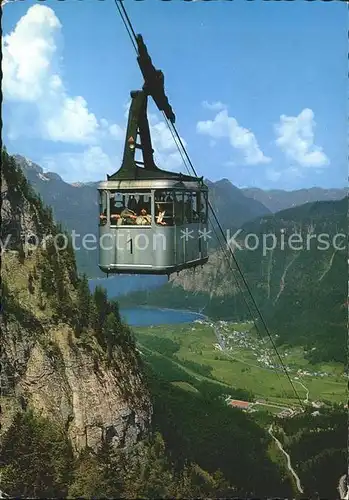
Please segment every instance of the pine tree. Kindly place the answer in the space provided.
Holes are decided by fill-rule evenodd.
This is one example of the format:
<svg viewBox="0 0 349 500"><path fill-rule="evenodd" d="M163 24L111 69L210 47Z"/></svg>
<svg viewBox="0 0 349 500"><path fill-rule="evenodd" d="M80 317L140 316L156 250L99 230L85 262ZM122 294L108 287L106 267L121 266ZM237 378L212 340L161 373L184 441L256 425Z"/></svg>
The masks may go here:
<svg viewBox="0 0 349 500"><path fill-rule="evenodd" d="M34 279L32 274L30 273L29 272L28 279L28 289L30 294L33 294L34 292L34 288L33 281Z"/></svg>
<svg viewBox="0 0 349 500"><path fill-rule="evenodd" d="M34 280L37 280L38 278L37 268L35 264L33 267L33 276Z"/></svg>
<svg viewBox="0 0 349 500"><path fill-rule="evenodd" d="M125 483L126 492L128 498L167 498L171 497L170 493L173 488L173 477L165 452L165 447L163 439L161 435L157 433L152 442L143 444L143 450L139 450L138 454L133 457L133 459L129 459L127 465L127 471Z"/></svg>
<svg viewBox="0 0 349 500"><path fill-rule="evenodd" d="M19 241L18 252L18 258L20 263L23 264L24 264L25 260L25 255L24 246L22 241Z"/></svg>
<svg viewBox="0 0 349 500"><path fill-rule="evenodd" d="M83 329L89 327L90 323L92 319L92 313L91 309L92 301L91 294L89 288L87 276L85 274L79 279L77 296L78 304L78 311L79 321L77 327L77 333L80 335Z"/></svg>
<svg viewBox="0 0 349 500"><path fill-rule="evenodd" d="M97 338L101 345L105 347L105 344L103 336L103 327L106 317L108 313L108 303L106 290L101 287L97 286L94 292L93 297L96 308L97 315L96 319L96 323L94 326L97 334Z"/></svg>
<svg viewBox="0 0 349 500"><path fill-rule="evenodd" d="M124 498L124 481L123 476L125 468L120 460L122 454L114 450L110 441L104 440L101 445L96 454L92 453L90 450L86 449L81 453L74 475L72 483L69 489L69 498L83 497L84 498Z"/></svg>
<svg viewBox="0 0 349 500"><path fill-rule="evenodd" d="M66 254L68 271L70 280L74 287L77 287L79 283L75 254L71 237L66 233L65 234L68 242L66 250Z"/></svg>
<svg viewBox="0 0 349 500"><path fill-rule="evenodd" d="M100 484L102 497L107 498L122 498L123 488L123 481L122 472L117 459L118 454L115 451L110 440L105 439L97 453L98 467L100 474Z"/></svg>
<svg viewBox="0 0 349 500"><path fill-rule="evenodd" d="M43 298L42 288L40 287L39 286L38 293L38 305L41 311L45 310L46 306L46 305Z"/></svg>
<svg viewBox="0 0 349 500"><path fill-rule="evenodd" d="M41 287L44 292L49 296L53 296L56 292L56 288L54 280L54 274L48 262L44 262L43 265L41 276Z"/></svg>
<svg viewBox="0 0 349 500"><path fill-rule="evenodd" d="M1 479L2 487L12 496L30 498L49 498L66 497L67 487L71 479L71 472L73 464L73 456L71 447L66 437L53 423L41 417L37 417L31 411L17 414L12 424L3 439L1 448L0 459L3 466Z"/></svg>
<svg viewBox="0 0 349 500"><path fill-rule="evenodd" d="M116 299L112 299L110 300L109 301L109 311L114 314L116 319L121 323L121 320L119 308L119 304L117 300Z"/></svg>
<svg viewBox="0 0 349 500"><path fill-rule="evenodd" d="M4 318L6 318L8 314L11 302L11 298L9 290L6 282L2 277L1 282L1 307L0 311Z"/></svg>
<svg viewBox="0 0 349 500"><path fill-rule="evenodd" d="M119 324L114 314L113 313L109 313L106 318L103 327L103 337L105 340L108 356L108 360L111 361L112 354L113 348L117 343Z"/></svg>
<svg viewBox="0 0 349 500"><path fill-rule="evenodd" d="M88 451L90 450L84 450L79 458L77 465L74 471L74 476L68 492L68 498L100 498L99 492L101 491L101 484L97 458Z"/></svg>

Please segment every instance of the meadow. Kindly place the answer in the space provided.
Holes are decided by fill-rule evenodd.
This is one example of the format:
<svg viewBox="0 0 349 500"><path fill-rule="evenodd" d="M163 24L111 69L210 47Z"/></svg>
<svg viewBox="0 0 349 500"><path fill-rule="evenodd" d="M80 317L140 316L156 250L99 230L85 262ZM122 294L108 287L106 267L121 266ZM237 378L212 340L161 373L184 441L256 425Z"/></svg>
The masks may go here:
<svg viewBox="0 0 349 500"><path fill-rule="evenodd" d="M277 366L277 360L270 345L259 338L249 324L217 323L195 323L182 325L167 325L134 328L138 347L146 361L150 363L155 372L163 379L186 390L198 391L202 382L213 384L224 395L235 397L239 394L247 399L265 403L265 408L274 413L279 406L296 408L300 406L298 398L303 402L323 402L340 403L346 400L346 380L343 374L343 367L337 363L322 365L314 365L310 364L303 349L282 347L278 349L295 387L298 393L298 397L282 369L275 370L264 363L263 359L267 358L273 367ZM218 337L223 340L225 348L220 350ZM267 404L275 404L275 407L268 407Z"/></svg>

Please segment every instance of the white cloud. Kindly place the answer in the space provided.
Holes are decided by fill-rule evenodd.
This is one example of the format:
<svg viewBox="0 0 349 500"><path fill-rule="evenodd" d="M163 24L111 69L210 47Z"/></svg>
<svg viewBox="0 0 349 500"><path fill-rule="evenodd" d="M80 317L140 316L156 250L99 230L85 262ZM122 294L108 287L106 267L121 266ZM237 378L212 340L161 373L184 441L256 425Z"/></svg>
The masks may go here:
<svg viewBox="0 0 349 500"><path fill-rule="evenodd" d="M150 124L151 135L153 144L156 149L161 149L167 151L174 149L175 143L171 132L165 122L163 121L154 122L154 119Z"/></svg>
<svg viewBox="0 0 349 500"><path fill-rule="evenodd" d="M159 168L167 170L175 171L179 169L183 170L184 167L181 155L179 152L175 141L170 130L165 122L159 119L155 113L148 113L150 131L154 152L154 156L155 162ZM185 148L187 144L183 137L179 136Z"/></svg>
<svg viewBox="0 0 349 500"><path fill-rule="evenodd" d="M277 182L280 178L282 174L281 173L281 172L273 168L267 168L266 171L266 178L271 181L273 182Z"/></svg>
<svg viewBox="0 0 349 500"><path fill-rule="evenodd" d="M296 117L281 115L279 123L275 125L275 132L278 137L275 142L280 149L285 153L287 157L297 162L297 164L303 167L324 167L330 163L328 158L321 147L314 144L314 129L316 125L314 118L314 114L311 109L306 108Z"/></svg>
<svg viewBox="0 0 349 500"><path fill-rule="evenodd" d="M97 181L106 179L106 174L113 174L120 166L120 157L111 158L100 146L91 146L81 153L67 152L50 156L46 156L41 159L40 164L45 171L51 171L59 173L66 182L74 182Z"/></svg>
<svg viewBox="0 0 349 500"><path fill-rule="evenodd" d="M95 115L89 112L86 101L81 97L70 98L62 95L61 107L56 109L52 114L52 108L48 109L44 105L44 109L41 109L41 128L42 136L54 141L81 143L95 143L97 140L96 134L98 130L99 126Z"/></svg>
<svg viewBox="0 0 349 500"><path fill-rule="evenodd" d="M227 108L227 106L220 101L217 101L210 103L207 101L203 101L202 104L202 106L206 109L213 111L220 111Z"/></svg>
<svg viewBox="0 0 349 500"><path fill-rule="evenodd" d="M153 113L149 113L148 115L151 135L154 146L160 149L167 150L172 150L177 148L176 143L169 128L165 122L166 121L160 121L157 116ZM180 135L180 138L184 146L188 145L186 142Z"/></svg>
<svg viewBox="0 0 349 500"><path fill-rule="evenodd" d="M228 115L228 111L224 109L217 114L213 120L201 121L197 123L197 132L203 134L207 135L214 139L224 138L228 138L232 147L240 151L244 157L244 161L246 165L264 164L269 163L271 159L263 154L253 133L247 129L239 125L236 119Z"/></svg>
<svg viewBox="0 0 349 500"><path fill-rule="evenodd" d="M109 123L106 119L102 118L100 121L100 124L103 129L107 129L109 127Z"/></svg>
<svg viewBox="0 0 349 500"><path fill-rule="evenodd" d="M74 182L97 181L106 178L106 174L112 174L120 168L121 164L121 152L119 148L120 155L111 158L100 145L94 145L89 147L81 153L69 152L43 157L39 162L45 171L51 171L59 173L66 182ZM159 121L155 114L150 114L150 128L154 152L154 158L155 162L159 168L172 171L176 170L183 165L182 159L171 134L164 121ZM125 129L115 124L110 126L107 120L101 120L101 126L118 139L122 137L124 139ZM185 141L181 138L184 145L186 145Z"/></svg>
<svg viewBox="0 0 349 500"><path fill-rule="evenodd" d="M106 152L114 149L118 140L117 152L121 156L122 142L125 136L130 101L124 106L125 122L120 125L102 118L98 119L82 96L73 96L69 94L63 82L61 68L63 61L60 52L62 26L54 11L46 6L36 4L28 9L27 13L20 19L11 33L3 37L3 90L4 100L9 104L7 122L8 138L17 139L24 136L33 139L38 138L57 142L83 145L86 149L80 153L65 152L52 156L45 156L42 160L42 166L49 170L58 172L66 180L80 180L84 181L104 177L106 172L113 173L120 167L120 160L110 158ZM180 166L181 160L174 141L164 122L152 114L150 126L154 149L160 168L175 169Z"/></svg>
<svg viewBox="0 0 349 500"><path fill-rule="evenodd" d="M123 140L125 136L125 129L117 124L112 124L114 125L109 126L109 132L112 137L118 140Z"/></svg>
<svg viewBox="0 0 349 500"><path fill-rule="evenodd" d="M129 111L131 104L132 100L130 99L126 104L125 103L123 107L124 109L124 117L127 121L128 117Z"/></svg>
<svg viewBox="0 0 349 500"><path fill-rule="evenodd" d="M35 133L41 138L56 141L75 143L94 143L99 129L99 124L95 115L89 111L87 103L83 97L79 96L73 97L68 95L60 76L60 62L58 49L62 25L51 8L41 5L34 5L28 9L27 13L19 20L13 32L3 37L3 89L4 99L18 105L29 103L33 106L27 108L27 120L33 122L36 126ZM11 123L12 132L17 136L23 135L22 122Z"/></svg>
<svg viewBox="0 0 349 500"><path fill-rule="evenodd" d="M229 167L233 167L238 166L236 162L232 160L231 160L224 162L224 166Z"/></svg>
<svg viewBox="0 0 349 500"><path fill-rule="evenodd" d="M97 181L106 178L106 174L113 174L120 168L121 164L122 150L118 148L119 155L112 158L106 152L104 148L100 145L91 145L81 153L71 152L67 152L49 156L44 156L38 163L47 171L51 171L59 173L66 182L74 182ZM169 170L176 170L183 165L182 159L171 134L165 123L159 120L155 114L150 114L150 129L154 152L154 158L155 162L159 168ZM101 119L101 125L102 131L105 131L117 139L124 139L126 127L122 127L116 124L110 125L107 120ZM109 150L111 145L116 145L109 141ZM185 146L186 142L181 138Z"/></svg>
<svg viewBox="0 0 349 500"><path fill-rule="evenodd" d="M37 101L51 85L52 78L52 86L59 83L56 75L52 75L51 66L51 61L56 51L55 35L61 30L61 24L51 9L45 6L35 5L28 10L27 14L20 19L12 33L3 37L3 92L6 99L18 101Z"/></svg>
<svg viewBox="0 0 349 500"><path fill-rule="evenodd" d="M303 174L298 167L291 167L287 168L284 170L276 170L275 168L269 167L266 170L265 175L266 179L272 182L276 182L280 180L281 179L285 181L292 181L296 178L303 178Z"/></svg>
<svg viewBox="0 0 349 500"><path fill-rule="evenodd" d="M166 155L161 152L155 150L155 162L158 167L165 170L174 171L178 171L179 169L185 174L189 173L185 169L180 153L178 151L174 151Z"/></svg>

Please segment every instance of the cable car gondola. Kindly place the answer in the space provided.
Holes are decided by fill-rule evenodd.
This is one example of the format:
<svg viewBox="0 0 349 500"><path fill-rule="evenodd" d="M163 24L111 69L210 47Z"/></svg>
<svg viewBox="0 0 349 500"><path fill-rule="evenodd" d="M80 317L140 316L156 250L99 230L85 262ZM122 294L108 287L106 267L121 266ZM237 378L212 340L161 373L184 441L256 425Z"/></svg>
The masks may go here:
<svg viewBox="0 0 349 500"><path fill-rule="evenodd" d="M136 274L143 273L164 274L206 263L208 259L206 242L207 218L208 207L217 225L221 236L227 247L222 246L223 253L228 259L228 265L232 273L236 271L248 293L254 309L243 294L244 301L259 334L259 323L255 321L254 310L258 313L258 317L270 341L301 408L303 404L276 347L270 332L212 206L208 199L208 189L197 175L174 124L175 116L164 92L164 77L161 71L155 70L141 36L136 36L122 1L114 1L138 55L138 60L145 82L142 91L131 93L132 101L129 116L123 162L120 170L100 186L100 235L102 240L105 236L111 237L111 246L107 249L101 244L100 267L104 272ZM193 177L160 170L154 163L146 111L148 96L152 96L158 107L171 124L170 129L180 145L193 172ZM142 247L146 253L141 254L140 249L134 247L140 228L133 225L137 218L134 210L139 206L144 207L138 220L140 224L144 222L149 236L161 236L161 230L170 247L154 250L152 257L149 248ZM134 151L137 146L143 151L143 169L135 159ZM155 206L159 210L156 224L149 216L148 209L154 213ZM118 234L128 244L121 249L118 242ZM190 236L196 230L200 231L203 239ZM138 134L142 143L137 144L134 139ZM242 290L239 280L235 284ZM197 209L192 207L195 199Z"/></svg>
<svg viewBox="0 0 349 500"><path fill-rule="evenodd" d="M164 91L164 74L154 68L141 35L136 36L138 48L138 62L144 78L143 90L132 91L122 164L119 170L98 185L100 207L99 224L99 268L107 274L170 274L185 269L205 264L208 260L208 251L206 238L201 237L207 233L208 209L208 189L202 178L163 170L155 164L147 115L147 98L151 96L159 109L171 123L175 123L175 116ZM135 154L137 149L142 150L142 161L136 161Z"/></svg>

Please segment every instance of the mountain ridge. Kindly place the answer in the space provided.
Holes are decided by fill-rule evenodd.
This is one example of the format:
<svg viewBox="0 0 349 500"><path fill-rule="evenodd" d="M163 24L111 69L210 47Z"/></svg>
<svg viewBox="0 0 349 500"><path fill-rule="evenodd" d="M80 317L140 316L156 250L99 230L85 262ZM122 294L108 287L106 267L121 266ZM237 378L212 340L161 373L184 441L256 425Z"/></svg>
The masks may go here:
<svg viewBox="0 0 349 500"><path fill-rule="evenodd" d="M348 189L346 188L322 188L315 186L308 188L302 188L290 191L278 189L271 189L265 190L258 188L242 188L243 193L250 198L261 202L273 213L310 202L321 201L329 201L343 198L347 195Z"/></svg>
<svg viewBox="0 0 349 500"><path fill-rule="evenodd" d="M316 342L317 350L309 354L313 360L346 362L343 346L346 338L346 317L347 285L344 277L347 273L346 246L348 199L310 203L263 217L246 223L237 237L233 252L258 305L267 321L272 332L279 335L279 342L313 347ZM197 271L186 270L171 278L168 284L149 293L139 292L120 299L120 305L142 304L191 308L218 319L224 318L238 320L251 318L245 303L246 298L245 285L236 269L236 265L231 256L227 260L227 252L221 249L212 253L207 264ZM257 236L260 245L255 249L251 249L246 240L251 234ZM263 236L274 234L275 240L269 249L263 248ZM319 236L327 233L328 239L324 249ZM298 249L289 243L293 238L298 240ZM336 235L340 235L335 249L334 243ZM255 311L254 305L248 299L251 310Z"/></svg>
<svg viewBox="0 0 349 500"><path fill-rule="evenodd" d="M22 169L27 179L46 204L52 207L55 220L61 223L69 231L74 231L79 234L91 234L98 239L98 205L97 188L98 182L74 183L70 184L64 181L57 173L44 171L39 165L20 155L13 155ZM246 222L264 215L270 215L274 212L259 200L254 200L246 195L245 191L236 187L226 178L216 182L206 181L210 189L210 200L216 212L224 231L229 230L233 233ZM83 248L76 253L77 262L79 270L86 273L90 278L106 277L98 268L97 251L89 251ZM217 243L213 239L210 243L213 249L217 247Z"/></svg>

